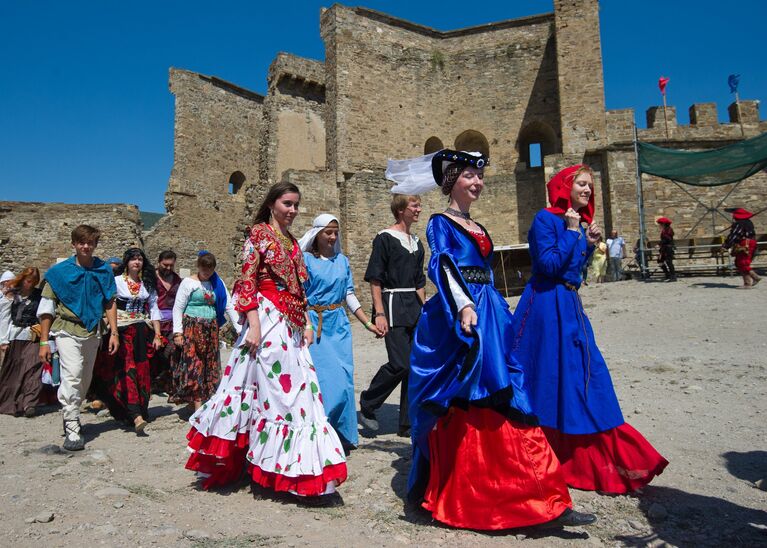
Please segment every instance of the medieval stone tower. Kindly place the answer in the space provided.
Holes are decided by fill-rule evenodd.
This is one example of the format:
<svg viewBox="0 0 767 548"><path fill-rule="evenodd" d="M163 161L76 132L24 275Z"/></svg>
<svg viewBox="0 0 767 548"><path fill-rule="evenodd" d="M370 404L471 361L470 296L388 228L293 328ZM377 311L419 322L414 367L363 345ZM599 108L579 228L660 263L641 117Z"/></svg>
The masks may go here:
<svg viewBox="0 0 767 548"><path fill-rule="evenodd" d="M170 90L176 96L174 165L166 196L167 216L147 235L146 244L151 255L168 246L178 251L181 265L189 267L198 248L212 250L220 259L222 274L231 282L245 228L266 188L279 180L292 180L302 189L302 212L292 231L299 236L318 212L333 212L341 219L344 248L360 281L374 234L391 222L388 208L390 184L383 177L387 159L410 157L447 147L488 152L491 158L483 197L474 214L491 231L497 245L523 242L535 212L546 205L545 182L556 169L575 162L587 162L596 170L599 217L608 228L618 225L628 238L636 238L635 165L631 146L632 110L606 112L597 0L555 0L553 13L442 32L367 9L335 5L322 11L320 30L326 49L325 62L280 53L270 67L266 97L216 78L171 68ZM711 105L694 105L690 111L691 126L678 126L673 106L666 114L673 133L668 139L658 130L653 108L640 138L682 148L707 148L742 139L738 124L719 124ZM650 182L646 201L648 217L673 209L684 225L684 207L677 205L678 194ZM741 102L746 137L766 130L754 102ZM435 191L424 197L425 216L444 207L445 198ZM746 206L758 181L748 182L743 191L731 198Z"/></svg>
<svg viewBox="0 0 767 548"><path fill-rule="evenodd" d="M179 253L179 267L192 268L198 250L207 249L218 255L221 275L232 284L244 233L265 190L276 181L291 180L302 189L301 213L292 231L299 236L319 212L333 212L341 219L343 246L360 283L374 234L391 222L388 205L390 184L383 178L387 159L411 157L446 147L490 153L484 196L472 212L492 233L496 245L523 243L535 212L546 205L545 181L560 167L583 161L596 171L597 218L608 230L615 227L631 242L638 237L632 109L605 111L598 0L553 0L555 12L443 32L367 9L335 5L322 11L319 31L325 44L324 62L280 53L271 64L265 97L214 77L178 69L170 69L170 90L175 96L174 164L165 197L167 215L142 238L150 258L168 247ZM645 224L653 228L655 216L671 216L681 237L702 237L727 228L728 218L711 214L712 222L697 222L726 194L724 205L760 209L767 196L767 174L759 173L735 187L681 189L665 180L644 176ZM639 129L639 139L672 148L705 149L720 147L767 131L767 122L760 121L756 100L728 106L730 123L719 123L714 103L701 103L690 106L688 126L678 121L676 107L651 107L647 112L647 129ZM85 217L59 205L0 202L0 215L13 230L0 231L0 264L9 269L33 264L45 268L56 258L70 254L65 236L56 250L38 245L39 233L25 215L34 210L64 233ZM97 220L105 235L103 253L119 255L126 245L142 245L137 210L116 203L106 209L125 214ZM424 218L416 230L422 235L428 215L445 207L445 198L437 191L424 196ZM24 257L3 250L22 249Z"/></svg>

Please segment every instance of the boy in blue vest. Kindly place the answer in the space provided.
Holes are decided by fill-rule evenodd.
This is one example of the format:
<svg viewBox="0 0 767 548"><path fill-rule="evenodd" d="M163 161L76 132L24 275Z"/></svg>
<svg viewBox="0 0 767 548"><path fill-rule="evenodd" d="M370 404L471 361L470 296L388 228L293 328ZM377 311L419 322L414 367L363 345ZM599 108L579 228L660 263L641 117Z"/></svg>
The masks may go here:
<svg viewBox="0 0 767 548"><path fill-rule="evenodd" d="M100 230L88 225L79 225L72 231L71 240L75 255L51 268L45 274L46 282L37 314L41 325L40 350L39 355L42 362L51 362L50 336L55 338L60 361L60 384L57 397L63 408L63 417L65 440L62 448L72 451L83 450L84 444L80 422L80 405L91 381L94 363L105 327L102 318L105 312L111 333L108 344L109 354L115 354L119 346L116 309L114 299L116 289L113 272L109 265L93 255L100 237Z"/></svg>

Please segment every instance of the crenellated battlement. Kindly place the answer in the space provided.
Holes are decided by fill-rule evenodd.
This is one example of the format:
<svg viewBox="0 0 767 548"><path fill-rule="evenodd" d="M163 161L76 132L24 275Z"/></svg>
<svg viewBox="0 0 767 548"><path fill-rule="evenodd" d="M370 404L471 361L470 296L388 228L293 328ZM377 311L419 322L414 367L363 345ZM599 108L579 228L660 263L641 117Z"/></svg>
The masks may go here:
<svg viewBox="0 0 767 548"><path fill-rule="evenodd" d="M759 100L742 100L739 104L733 103L728 106L729 122L719 123L717 106L714 102L693 104L688 108L689 124L680 124L675 105L653 106L645 110L647 127L638 129L639 139L643 141L655 142L674 141L682 147L692 142L711 142L716 143L740 140L744 138L753 137L767 131L767 122L759 119ZM633 108L606 111L608 140L611 145L624 144L632 140L632 125L635 115Z"/></svg>

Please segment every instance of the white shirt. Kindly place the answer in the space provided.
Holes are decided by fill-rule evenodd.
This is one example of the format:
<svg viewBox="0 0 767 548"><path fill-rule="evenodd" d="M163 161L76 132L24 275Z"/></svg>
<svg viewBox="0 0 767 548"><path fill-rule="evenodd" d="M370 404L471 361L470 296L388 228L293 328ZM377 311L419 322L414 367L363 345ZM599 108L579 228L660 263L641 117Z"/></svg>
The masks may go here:
<svg viewBox="0 0 767 548"><path fill-rule="evenodd" d="M191 278L184 278L179 286L174 303L173 312L173 333L183 333L183 315L191 295L196 289L204 289L208 291L214 291L213 285L209 281L201 282L199 280ZM227 300L225 312L238 335L241 331L242 327L239 322L239 314L235 311L228 288L224 287Z"/></svg>
<svg viewBox="0 0 767 548"><path fill-rule="evenodd" d="M606 241L609 253L609 257L614 258L623 258L623 247L625 246L625 242L622 237L618 236L617 238L611 238Z"/></svg>
<svg viewBox="0 0 767 548"><path fill-rule="evenodd" d="M10 321L9 322L7 330L0 332L0 344L7 344L15 340L24 341L28 341L32 339L31 327L20 327L13 324L12 315L12 310L10 307L15 302L21 302L26 301L28 297L24 297L20 294L16 294L9 308L8 316Z"/></svg>
<svg viewBox="0 0 767 548"><path fill-rule="evenodd" d="M11 312L12 300L7 297L0 292L0 344L8 344L10 340L9 333L11 325Z"/></svg>
<svg viewBox="0 0 767 548"><path fill-rule="evenodd" d="M142 282L139 289L138 295L132 295L125 280L124 276L120 275L115 277L116 291L115 297L125 299L133 299L137 298L148 302L149 306L149 321L161 321L161 314L157 304L157 294L155 290L149 291ZM142 321L146 321L145 318L136 318L134 319L128 318L118 310L118 326L122 326Z"/></svg>

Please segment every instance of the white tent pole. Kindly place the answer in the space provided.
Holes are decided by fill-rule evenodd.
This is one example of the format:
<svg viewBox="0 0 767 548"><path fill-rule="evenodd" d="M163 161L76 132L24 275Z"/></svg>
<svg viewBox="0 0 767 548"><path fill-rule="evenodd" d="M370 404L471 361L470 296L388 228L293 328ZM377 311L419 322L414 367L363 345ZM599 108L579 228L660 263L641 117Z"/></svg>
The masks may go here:
<svg viewBox="0 0 767 548"><path fill-rule="evenodd" d="M642 179L639 162L638 145L638 134L635 121L633 124L633 143L635 156L636 170L637 207L639 219L639 232L640 230L639 245L640 271L642 280L648 277L645 248L645 232L644 209L642 183Z"/></svg>

